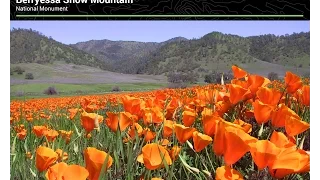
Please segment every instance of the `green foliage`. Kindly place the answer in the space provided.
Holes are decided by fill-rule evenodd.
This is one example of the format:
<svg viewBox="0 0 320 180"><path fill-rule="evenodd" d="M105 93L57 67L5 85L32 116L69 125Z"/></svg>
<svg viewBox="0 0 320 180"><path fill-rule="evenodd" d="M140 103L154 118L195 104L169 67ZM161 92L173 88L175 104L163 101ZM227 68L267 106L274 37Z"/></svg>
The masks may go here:
<svg viewBox="0 0 320 180"><path fill-rule="evenodd" d="M20 75L24 73L26 71L19 66L17 66L13 68L13 71Z"/></svg>
<svg viewBox="0 0 320 180"><path fill-rule="evenodd" d="M113 92L117 92L121 91L120 87L118 86L113 86L112 89Z"/></svg>
<svg viewBox="0 0 320 180"><path fill-rule="evenodd" d="M54 95L58 94L58 93L55 87L51 86L52 87L48 87L45 91L44 89L44 94L49 95Z"/></svg>
<svg viewBox="0 0 320 180"><path fill-rule="evenodd" d="M268 79L272 81L274 80L278 80L279 79L278 74L274 72L270 72L268 75Z"/></svg>
<svg viewBox="0 0 320 180"><path fill-rule="evenodd" d="M213 72L213 73L205 75L204 80L204 82L209 83L216 83L220 84L221 82L222 74L223 76L223 78L225 83L229 83L233 78L233 75L230 73L223 73Z"/></svg>
<svg viewBox="0 0 320 180"><path fill-rule="evenodd" d="M34 79L34 77L32 73L26 73L25 78L26 79L30 80Z"/></svg>
<svg viewBox="0 0 320 180"><path fill-rule="evenodd" d="M190 72L188 73L176 73L170 72L168 75L168 82L173 83L196 83L198 79L199 75L195 73Z"/></svg>

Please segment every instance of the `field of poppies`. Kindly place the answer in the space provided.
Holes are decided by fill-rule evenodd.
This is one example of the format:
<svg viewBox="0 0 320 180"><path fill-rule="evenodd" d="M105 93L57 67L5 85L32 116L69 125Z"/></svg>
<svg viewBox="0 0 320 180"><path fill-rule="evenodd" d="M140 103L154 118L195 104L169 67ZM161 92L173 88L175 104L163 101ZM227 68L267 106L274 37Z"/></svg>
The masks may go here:
<svg viewBox="0 0 320 180"><path fill-rule="evenodd" d="M182 89L168 89L146 92L109 94L105 95L53 98L33 99L25 101L11 101L10 108L11 179L87 180L114 179L143 180L170 179L215 179L219 180L244 179L309 179L310 163L310 90L309 79L303 79L289 71L283 80L273 81L258 75L250 74L236 66L232 66L234 77L230 84L220 83Z"/></svg>

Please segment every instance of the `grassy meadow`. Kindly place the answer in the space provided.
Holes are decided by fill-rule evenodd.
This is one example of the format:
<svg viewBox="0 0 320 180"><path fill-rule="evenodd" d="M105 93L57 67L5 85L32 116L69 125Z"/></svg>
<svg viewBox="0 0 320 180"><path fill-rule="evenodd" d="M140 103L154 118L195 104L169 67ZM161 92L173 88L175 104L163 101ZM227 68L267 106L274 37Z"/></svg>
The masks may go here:
<svg viewBox="0 0 320 180"><path fill-rule="evenodd" d="M55 84L44 83L40 84L18 84L10 86L11 96L14 99L20 98L39 97L49 96L43 93L49 87L54 87L58 92L57 96L64 96L90 94L94 94L109 93L113 92L115 87L119 87L119 91L145 91L159 89L166 87L166 84L156 83L124 83L102 84Z"/></svg>
<svg viewBox="0 0 320 180"><path fill-rule="evenodd" d="M65 84L60 75L55 81L59 83L41 82L40 74L31 84L21 84L18 78L12 76L11 94L21 91L41 94L46 87L54 85L62 96L28 99L12 99L10 105L10 159L11 179L28 179L32 180L47 179L81 180L124 179L132 180L187 179L201 180L206 179L228 180L235 179L284 179L289 180L310 179L310 88L309 79L304 79L293 73L287 72L281 81L271 81L263 76L253 74L236 66L231 66L234 78L230 83L198 85L181 89L168 89L165 82L146 75L133 77L130 82L114 83L101 83L99 79L93 83ZM124 92L116 93L106 93L116 85ZM133 82L134 78L143 78L145 82ZM82 90L87 95L75 95ZM63 92L71 94L73 96L63 96ZM94 71L87 74L98 76ZM109 76L115 78L122 78L115 76Z"/></svg>

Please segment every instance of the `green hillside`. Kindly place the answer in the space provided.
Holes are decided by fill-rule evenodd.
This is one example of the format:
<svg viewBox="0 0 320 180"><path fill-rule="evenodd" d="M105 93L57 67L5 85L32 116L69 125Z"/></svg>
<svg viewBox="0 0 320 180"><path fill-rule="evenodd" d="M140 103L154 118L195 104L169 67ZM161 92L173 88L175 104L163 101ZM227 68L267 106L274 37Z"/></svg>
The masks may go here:
<svg viewBox="0 0 320 180"><path fill-rule="evenodd" d="M172 72L194 72L202 74L206 74L212 71L223 71L230 70L232 64L236 64L243 67L247 67L249 71L254 71L258 68L268 69L272 72L272 68L281 69L281 73L287 70L304 73L308 73L310 65L310 33L295 33L291 35L280 36L270 35L265 35L248 37L244 37L216 32L212 32L198 39L189 40L181 37L173 38L165 42L159 43L150 43L122 41L94 40L78 43L73 46L92 54L101 59L111 64L115 71L124 73L139 74L166 74Z"/></svg>
<svg viewBox="0 0 320 180"><path fill-rule="evenodd" d="M199 39L180 42L174 42L161 47L154 53L149 55L143 63L140 63L137 71L138 73L161 74L174 71L183 72L188 72L192 71L202 73L208 73L211 71L223 71L230 70L232 64L236 64L242 67L246 66L249 70L253 70L259 67L272 71L272 65L278 65L283 66L284 71L293 69L304 72L310 68L310 33L304 33L296 34L289 36L283 36L279 37L272 35L268 35L245 38L238 36L221 34L223 33L214 32L206 35Z"/></svg>
<svg viewBox="0 0 320 180"><path fill-rule="evenodd" d="M39 32L33 30L19 29L13 29L10 33L10 60L11 64L22 63L33 63L46 64L51 63L55 61L64 61L67 63L71 63L79 65L84 65L94 67L98 67L102 69L111 69L109 65L104 61L100 60L92 55L80 50L56 41L50 37L46 37Z"/></svg>
<svg viewBox="0 0 320 180"><path fill-rule="evenodd" d="M81 42L71 45L66 45L47 37L36 31L23 29L15 29L11 31L11 64L22 63L27 63L50 64L57 61L62 61L72 64L89 66L120 73L133 74L165 75L172 72L191 72L196 73L202 76L217 71L223 72L230 71L232 65L235 64L246 69L250 72L266 75L270 72L277 72L280 76L289 70L302 75L310 72L310 32L304 33L295 33L291 35L278 36L272 35L267 35L244 37L216 32L209 33L198 39L193 39L189 40L182 37L176 37L160 43L152 42L119 41L101 40L92 40L85 42Z"/></svg>

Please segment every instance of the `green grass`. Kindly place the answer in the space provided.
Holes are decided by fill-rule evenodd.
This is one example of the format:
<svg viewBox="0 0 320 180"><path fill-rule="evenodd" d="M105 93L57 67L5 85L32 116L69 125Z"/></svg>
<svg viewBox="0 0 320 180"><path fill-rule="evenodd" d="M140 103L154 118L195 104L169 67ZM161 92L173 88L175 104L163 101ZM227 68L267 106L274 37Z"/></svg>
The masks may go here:
<svg viewBox="0 0 320 180"><path fill-rule="evenodd" d="M24 63L15 64L11 64L11 69L18 66L25 70L24 74L18 75L15 71L10 77L11 85L20 84L44 84L48 83L65 84L99 84L130 83L166 83L166 78L162 76L145 75L127 74L117 73L103 70L96 68L81 65L67 64L64 62L58 61L51 64ZM34 77L34 80L25 80L25 73L32 73Z"/></svg>
<svg viewBox="0 0 320 180"><path fill-rule="evenodd" d="M64 95L90 94L99 93L103 93L112 92L112 88L115 86L119 87L121 91L139 91L152 90L161 88L166 87L166 84L160 83L121 83L115 84L117 83L111 84L51 84L47 83L49 84L25 84L11 85L10 87L11 97L12 99L31 98L45 96L47 95L43 94L44 90L51 86L55 87L59 94ZM17 97L17 93L19 93L20 92L24 92L25 97Z"/></svg>

